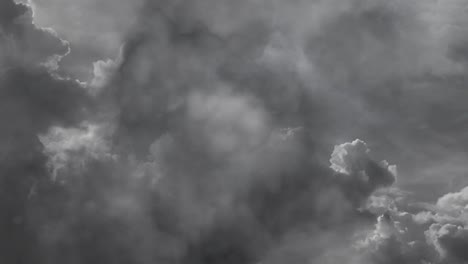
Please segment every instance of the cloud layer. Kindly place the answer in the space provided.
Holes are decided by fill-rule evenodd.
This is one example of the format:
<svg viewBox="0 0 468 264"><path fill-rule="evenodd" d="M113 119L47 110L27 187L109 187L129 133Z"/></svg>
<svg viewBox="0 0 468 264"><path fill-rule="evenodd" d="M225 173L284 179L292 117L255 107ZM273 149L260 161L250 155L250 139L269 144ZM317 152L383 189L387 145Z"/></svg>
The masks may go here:
<svg viewBox="0 0 468 264"><path fill-rule="evenodd" d="M466 61L463 0L436 3L432 1L406 2L396 0L296 1L159 0L155 1L68 1L38 0L25 3L3 0L0 4L0 121L4 124L0 133L0 232L0 263L136 263L189 263L193 264L244 263L462 263L468 261L464 248L468 245L468 232L466 226L467 189L454 190L458 176L451 176L452 185L442 185L442 173L455 171L462 175L466 168L459 161L467 157L459 143L468 138L462 130L466 113ZM435 192L422 189L433 185Z"/></svg>

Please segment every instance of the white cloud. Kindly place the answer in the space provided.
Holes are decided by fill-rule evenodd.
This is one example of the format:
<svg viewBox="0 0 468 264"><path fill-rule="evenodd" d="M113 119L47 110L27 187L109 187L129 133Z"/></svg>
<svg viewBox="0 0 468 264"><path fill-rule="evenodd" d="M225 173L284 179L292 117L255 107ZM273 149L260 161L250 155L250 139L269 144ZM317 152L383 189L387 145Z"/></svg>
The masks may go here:
<svg viewBox="0 0 468 264"><path fill-rule="evenodd" d="M49 157L49 165L52 170L53 176L56 177L61 170L71 166L78 168L83 167L89 159L98 159L106 157L110 157L110 149L102 134L102 127L94 124L84 123L78 128L51 127L47 133L38 136L44 147L44 153Z"/></svg>
<svg viewBox="0 0 468 264"><path fill-rule="evenodd" d="M369 176L365 173L369 162L371 162L369 155L370 150L368 148L366 143L359 139L354 140L354 141L335 146L330 158L331 168L337 172L348 175L359 175L363 180L367 181ZM397 172L395 165L389 165L387 161L382 161L377 165L382 168L388 170L389 173L395 177Z"/></svg>

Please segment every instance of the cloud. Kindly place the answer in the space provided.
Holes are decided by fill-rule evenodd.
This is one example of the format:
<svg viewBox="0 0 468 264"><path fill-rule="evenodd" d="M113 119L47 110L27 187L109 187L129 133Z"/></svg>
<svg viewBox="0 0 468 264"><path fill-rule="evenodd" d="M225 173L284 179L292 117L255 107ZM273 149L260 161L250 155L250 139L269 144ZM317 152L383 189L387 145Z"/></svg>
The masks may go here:
<svg viewBox="0 0 468 264"><path fill-rule="evenodd" d="M12 1L4 1L1 11L6 13L1 15L2 19L0 34L2 51L0 53L0 62L3 69L11 67L11 64L21 65L25 67L29 65L35 65L42 64L47 65L52 68L57 67L56 65L61 58L69 52L69 43L57 37L56 32L48 28L39 28L33 23L32 11L28 5L24 4L17 4Z"/></svg>
<svg viewBox="0 0 468 264"><path fill-rule="evenodd" d="M107 163L97 173L91 164L84 172L82 186L94 186L82 191L97 201L98 215L89 220L79 213L76 217L85 223L81 228L100 227L99 218L121 219L126 230L134 230L134 224L140 224L134 236L149 243L141 247L127 243L126 239L105 235L100 238L105 244L88 242L105 262L115 257L106 250L119 245L130 261L167 259L194 263L243 262L248 263L284 259L290 254L314 261L341 258L351 251L354 259L372 263L387 263L421 257L411 253L425 246L423 231L409 232L404 225L418 226L410 216L395 212L396 222L389 221L388 226L401 231L386 233L382 218L377 223L373 250L358 253L349 247L355 230L376 219L364 207L376 190L393 185L397 169L385 162L376 162L370 156L366 143L360 140L337 145L333 151L330 170L328 162L331 146L357 136L371 139L372 144L389 135L400 135L415 124L400 117L413 111L420 115L415 123L425 121L426 113L415 106L434 99L423 90L414 91L409 84L426 75L459 74L461 66L446 56L447 46L443 46L420 19L423 14L419 5L362 1L352 2L299 1L294 4L240 1L235 3L206 1L188 2L148 1L123 49L121 62L106 81L97 97L114 127L110 142L118 160ZM112 63L96 63L96 77L105 76L103 69ZM170 250L152 248L150 244L161 244L171 240ZM411 135L403 137L401 150L409 146ZM327 252L314 259L310 252ZM92 262L93 257L81 256L81 261ZM75 203L77 212L85 206L80 202ZM322 243L314 241L315 237L328 238ZM337 237L343 231L344 243ZM118 226L111 225L108 230L117 230ZM290 127L301 128L291 133Z"/></svg>
<svg viewBox="0 0 468 264"><path fill-rule="evenodd" d="M467 213L468 197L468 188L465 188L461 190L461 191L453 193L449 193L445 195L438 199L436 204L440 209L447 213L456 217L460 217L462 215Z"/></svg>
<svg viewBox="0 0 468 264"><path fill-rule="evenodd" d="M339 173L350 175L353 174L360 174L365 173L367 165L370 161L368 154L370 151L367 147L366 143L361 140L357 139L352 142L346 143L339 145L335 146L330 161L332 169ZM379 164L396 178L396 165L388 165L387 161L383 161ZM370 176L368 175L362 175L367 181Z"/></svg>
<svg viewBox="0 0 468 264"><path fill-rule="evenodd" d="M31 2L34 12L34 20L37 25L41 27L53 28L64 38L71 43L70 53L60 63L60 73L88 82L93 78L93 62L110 59L115 59L118 55L120 47L138 18L138 12L140 11L143 1L139 0L134 1L130 0L109 1L83 0L79 1L69 0L65 1L49 0L35 0Z"/></svg>
<svg viewBox="0 0 468 264"><path fill-rule="evenodd" d="M46 166L47 158L42 152L42 146L36 135L46 132L52 126L72 126L81 122L87 115L93 104L87 93L79 82L61 77L55 72L57 62L68 53L69 47L67 42L59 38L53 30L38 27L34 24L31 10L28 5L7 0L0 3L0 99L1 109L0 120L2 127L0 134L0 158L1 202L0 206L1 216L1 231L5 236L0 241L0 261L25 263L34 262L40 258L41 245L38 238L38 231L49 216L45 216L49 210L50 197L55 194ZM38 212L43 210L44 214Z"/></svg>
<svg viewBox="0 0 468 264"><path fill-rule="evenodd" d="M455 150L449 138L462 139L456 115L465 111L464 90L459 88L464 77L463 38L453 29L438 30L442 23L462 21L456 10L427 1L406 4L401 1L233 1L71 1L33 0L34 14L28 5L4 1L0 7L1 31L1 61L3 68L0 84L2 114L0 120L5 124L0 141L4 179L5 232L18 240L1 242L9 250L0 253L6 262L71 263L269 263L292 262L325 263L440 263L465 260L458 247L465 245L464 192L443 195L434 206L419 207L408 201L414 197L397 189L411 170L432 169L430 161ZM402 162L398 183L396 167L377 157L391 153L389 160ZM67 41L60 39L55 32L37 25L53 26ZM82 82L61 76L85 76ZM121 54L113 58L125 38ZM436 12L440 20L429 15Z"/></svg>
<svg viewBox="0 0 468 264"><path fill-rule="evenodd" d="M436 249L443 262L444 261L448 261L454 263L461 263L465 262L468 258L465 249L468 244L468 230L461 226L454 225L450 224L440 225L442 224L433 224L426 233L428 240Z"/></svg>
<svg viewBox="0 0 468 264"><path fill-rule="evenodd" d="M100 60L93 63L93 72L94 76L89 85L95 89L98 89L108 84L109 80L117 67L117 63L114 61L109 59L105 61L101 60Z"/></svg>
<svg viewBox="0 0 468 264"><path fill-rule="evenodd" d="M49 165L55 178L61 169L63 169L68 166L86 167L87 158L98 159L104 158L109 155L110 150L107 142L103 139L98 126L90 124L83 124L81 128L70 128L54 127L50 128L47 134L39 135L39 139L44 146L44 152L49 158Z"/></svg>
<svg viewBox="0 0 468 264"><path fill-rule="evenodd" d="M424 261L430 263L464 263L466 256L464 250L467 242L466 221L463 209L466 204L463 200L464 189L456 193L449 193L439 198L436 204L432 206L426 205L425 208L420 208L413 213L405 212L399 202L391 199L385 203L379 203L373 202L371 209L376 212L384 212L378 219L375 228L369 231L364 231L364 238L356 237L355 247L361 252L366 252L377 259L375 263L389 263L397 258L404 263L411 263ZM380 211L375 208L382 206ZM425 211L429 208L433 211Z"/></svg>
<svg viewBox="0 0 468 264"><path fill-rule="evenodd" d="M468 201L466 199L466 188L465 188L458 192L448 193L439 198L435 204L427 206L430 211L424 211L419 213L415 215L415 219L422 223L433 223L462 225L466 225L466 206L468 205Z"/></svg>
<svg viewBox="0 0 468 264"><path fill-rule="evenodd" d="M343 186L343 191L351 197L355 196L354 201L360 203L366 200L377 188L388 187L394 183L396 175L396 166L393 165L389 166L387 161L383 161L378 163L370 159L369 152L366 143L361 140L357 139L354 141L335 146L331 156L330 162L331 164L330 168L337 172L338 180Z"/></svg>

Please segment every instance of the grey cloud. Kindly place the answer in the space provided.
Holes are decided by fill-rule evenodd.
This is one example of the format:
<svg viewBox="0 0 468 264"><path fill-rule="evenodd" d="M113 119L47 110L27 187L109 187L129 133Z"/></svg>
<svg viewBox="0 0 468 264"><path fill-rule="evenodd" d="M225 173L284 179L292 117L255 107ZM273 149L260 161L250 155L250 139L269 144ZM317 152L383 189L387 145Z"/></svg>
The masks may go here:
<svg viewBox="0 0 468 264"><path fill-rule="evenodd" d="M373 192L380 188L389 186L394 183L396 175L396 166L392 165L390 167L386 161L382 161L380 164L369 158L369 148L368 150L366 143L358 139L351 142L335 146L330 161L331 165L330 167L337 172L338 180L343 186L343 191L349 195L348 199L354 200L359 204L366 200ZM356 198L352 199L350 198L356 195Z"/></svg>
<svg viewBox="0 0 468 264"><path fill-rule="evenodd" d="M466 253L466 247L468 244L468 230L463 227L455 225L449 224L442 225L438 224L433 224L427 232L428 239L436 249L441 259L445 263L465 263L468 257Z"/></svg>
<svg viewBox="0 0 468 264"><path fill-rule="evenodd" d="M10 26L12 22L20 16L28 12L28 7L25 5L21 4L17 4L13 1L3 1L1 5L2 7L1 16L2 26Z"/></svg>
<svg viewBox="0 0 468 264"><path fill-rule="evenodd" d="M100 60L93 63L93 78L90 83L91 88L97 90L93 93L98 93L100 89L101 88L106 85L111 78L116 68L117 68L118 62L109 59L105 61L101 60Z"/></svg>
<svg viewBox="0 0 468 264"><path fill-rule="evenodd" d="M34 19L53 26L70 41L72 50L60 63L44 64L50 56L63 57L69 46L50 32L34 26L27 5L9 3L3 21L9 21L9 39L21 44L12 47L34 56L20 57L35 66L9 70L4 73L5 122L14 119L4 133L22 144L9 144L4 156L14 175L20 175L32 165L41 177L30 176L25 184L10 180L20 193L9 193L14 201L4 219L28 222L32 231L23 233L13 228L10 234L18 238L4 255L7 260L24 257L20 262L59 263L268 263L289 262L332 263L349 261L353 263L416 263L424 260L437 263L435 247L425 241L424 231L434 230L433 244L459 260L465 256L456 253L465 236L429 228L431 224L444 224L459 216L443 217L443 209L423 215L403 206L407 198L393 192L381 197L387 187L405 181L406 173L402 173L395 184L396 168L373 159L389 151L392 161L402 162L402 171L419 170L421 164L453 150L449 136L461 139L463 134L445 126L458 127L451 117L465 110L462 98L466 92L462 89L464 64L453 58L453 43L459 40L451 30L437 31L441 21L430 17L431 12L447 13L431 2L407 3L400 1L228 1L145 1L142 5L128 1L61 1L50 7L51 0L37 0ZM85 26L57 23L65 19L45 16L49 7L67 11L59 14L80 14ZM74 76L72 65L95 76L88 86L56 75L64 72ZM117 49L122 34L126 40L119 57L113 60L101 60ZM447 210L458 206L449 195L436 203ZM364 239L360 249L352 248L355 238L362 230ZM29 46L32 36L43 36L37 47ZM32 150L32 157L23 158L22 153ZM82 68L89 61L97 61L92 67ZM366 139L367 144L360 140L344 143L357 137ZM89 39L102 36L96 43ZM368 146L378 152L371 155ZM60 180L52 182L49 174ZM82 47L84 56L78 56Z"/></svg>
<svg viewBox="0 0 468 264"><path fill-rule="evenodd" d="M0 120L2 127L0 134L0 167L1 195L0 212L1 231L4 235L0 241L0 261L7 263L42 263L42 254L38 231L47 217L43 216L50 210L50 198L60 192L51 181L46 166L47 158L42 152L42 146L36 135L45 133L52 125L71 126L81 121L86 115L92 103L86 92L78 82L57 76L54 71L54 66L68 51L68 43L60 38L51 30L37 27L33 22L31 9L26 4L18 4L13 1L1 1L0 6L0 98L1 109Z"/></svg>
<svg viewBox="0 0 468 264"><path fill-rule="evenodd" d="M310 252L321 252L329 247L343 253L351 252L359 260L380 263L415 260L422 256L411 254L427 245L422 239L424 228L414 237L408 234L399 240L389 236L365 259L338 241L336 232L341 232L348 243L355 229L373 222L375 216L362 208L374 190L394 184L394 173L387 163L378 163L369 158L366 150L341 157L346 169L335 173L328 168L328 156L333 145L357 136L371 139L369 146L385 138L396 151L415 146L409 142L418 134L403 135L415 124L427 122L426 103L436 99L422 89L415 91L412 86L427 75L458 74L461 66L446 56L447 49L418 18L424 17L419 5L362 1L338 3L300 1L290 6L279 2L235 3L203 1L189 2L148 1L135 28L124 47L121 64L99 95L114 127L111 142L122 171L117 173L112 162L101 172L101 179L93 179L93 166L82 179L83 184L94 186L93 190L83 189L84 194L97 201L100 214L96 218L121 218L126 230L133 230L133 223L142 224L134 236L155 244L170 240L168 247L134 246L125 241L129 233L118 239L107 233L100 238L105 245L91 242L84 251L97 254L76 256L84 262L111 261L116 257L104 250L119 246L128 261L140 262L162 260L169 262L217 263L222 261L252 263L288 258L288 254L297 255L314 262L327 259L327 253L313 259ZM302 230L306 235L331 238L322 244L297 235L296 230ZM88 220L79 229L100 228L100 221ZM286 127L301 127L291 137L280 132ZM304 15L315 9L317 17L309 21ZM111 190L107 196L98 194L102 187ZM242 12L242 19L234 18L229 12ZM416 120L406 120L403 116L413 112ZM298 251L296 245L311 243ZM82 201L77 201L76 208L84 208ZM70 248L82 243L78 238ZM135 218L124 218L131 211ZM350 144L363 147L361 141ZM401 142L391 138L402 136ZM118 230L113 224L108 230ZM429 88L438 90L438 84Z"/></svg>
<svg viewBox="0 0 468 264"><path fill-rule="evenodd" d="M38 26L52 28L58 32L60 36L66 39L70 42L71 47L70 54L61 61L59 70L62 74L70 76L87 82L92 80L93 76L93 62L101 60L114 59L118 56L119 50L127 35L137 19L143 1L139 0L118 0L120 1L84 0L79 1L69 0L65 1L59 0L35 0L31 2L34 10L35 22Z"/></svg>
<svg viewBox="0 0 468 264"><path fill-rule="evenodd" d="M365 232L365 238L357 241L355 245L361 250L365 252L369 252L371 256L376 256L383 261L388 261L396 257L400 258L399 262L410 263L425 261L431 263L464 263L466 260L465 248L467 243L466 220L464 194L465 188L459 192L455 193L449 193L439 198L435 205L422 207L417 211L413 213L409 213L404 211L398 202L391 199L385 203L373 203L374 209L380 205L385 212L379 219L374 230ZM381 248L375 246L383 243L387 246ZM392 251L388 251L384 248L390 246ZM426 211L429 209L433 211Z"/></svg>
<svg viewBox="0 0 468 264"><path fill-rule="evenodd" d="M0 16L3 18L2 25L0 33L2 50L0 56L2 71L13 65L20 65L27 68L30 65L37 65L42 63L49 66L54 67L57 62L65 55L69 52L69 46L67 42L57 37L57 35L52 29L40 28L33 23L32 11L29 6L22 4L17 4L11 1L4 1L2 10L5 14Z"/></svg>

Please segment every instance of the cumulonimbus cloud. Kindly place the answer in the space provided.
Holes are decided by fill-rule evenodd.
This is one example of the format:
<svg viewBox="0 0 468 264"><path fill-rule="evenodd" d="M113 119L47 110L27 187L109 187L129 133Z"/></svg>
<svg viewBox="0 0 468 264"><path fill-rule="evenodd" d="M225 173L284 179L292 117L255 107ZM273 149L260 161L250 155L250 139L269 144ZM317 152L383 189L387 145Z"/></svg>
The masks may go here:
<svg viewBox="0 0 468 264"><path fill-rule="evenodd" d="M147 1L125 27L128 31L119 58L101 58L89 68L95 79L84 83L63 76L60 62L76 42L68 43L51 30L35 25L30 6L4 0L0 5L0 65L1 121L5 125L0 134L2 215L1 230L8 239L0 238L0 259L7 263L261 263L461 263L467 258L462 250L466 245L466 190L446 195L430 206L412 208L407 192L398 191L395 166L375 158L388 151L392 160L406 161L405 165L420 158L413 151L430 140L461 134L443 131L445 118L461 111L466 104L455 99L465 92L453 89L464 75L464 39L452 28L440 29L441 21L464 23L458 17L446 16L449 11L428 1L413 3L397 1L240 1L159 1ZM134 13L132 1L118 1L116 9L130 7ZM439 99L451 106L435 112L430 107L441 105Z"/></svg>

